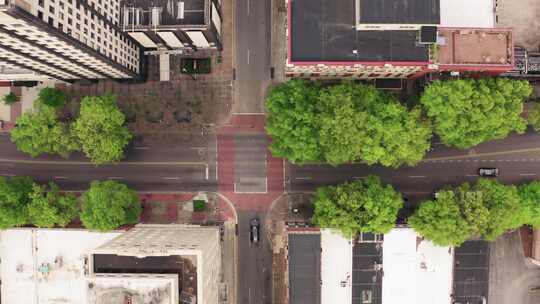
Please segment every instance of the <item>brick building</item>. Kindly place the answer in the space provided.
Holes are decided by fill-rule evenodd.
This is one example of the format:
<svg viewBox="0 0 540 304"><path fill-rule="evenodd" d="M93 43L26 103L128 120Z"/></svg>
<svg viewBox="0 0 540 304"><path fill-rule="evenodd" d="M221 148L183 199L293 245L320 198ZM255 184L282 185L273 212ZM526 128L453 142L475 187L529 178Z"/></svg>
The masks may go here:
<svg viewBox="0 0 540 304"><path fill-rule="evenodd" d="M288 51L285 71L287 77L373 79L382 78L415 78L431 72L482 72L497 74L511 70L513 66L513 45L511 29L494 29L495 19L492 0L478 0L473 2L462 0L381 0L377 1L359 0L286 0L288 7Z"/></svg>

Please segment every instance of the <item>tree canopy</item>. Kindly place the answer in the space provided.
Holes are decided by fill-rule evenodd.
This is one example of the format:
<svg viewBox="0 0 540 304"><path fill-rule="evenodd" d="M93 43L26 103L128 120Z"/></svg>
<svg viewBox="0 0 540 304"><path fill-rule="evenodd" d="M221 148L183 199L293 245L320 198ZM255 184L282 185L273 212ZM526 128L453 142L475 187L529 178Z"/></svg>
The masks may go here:
<svg viewBox="0 0 540 304"><path fill-rule="evenodd" d="M440 191L436 200L422 202L418 209L413 216L409 217L408 224L414 228L416 232L430 240L435 244L442 246L454 245L458 246L469 238L473 231L473 229L463 216L461 216L461 211L454 192L450 191Z"/></svg>
<svg viewBox="0 0 540 304"><path fill-rule="evenodd" d="M13 104L14 104L19 101L19 98L15 93L11 92L2 97L2 103L3 101L4 105L9 106Z"/></svg>
<svg viewBox="0 0 540 304"><path fill-rule="evenodd" d="M111 230L125 224L130 224L137 223L139 219L141 211L141 207L136 192L130 189L124 184L119 183L115 181L93 181L89 190L83 194L83 201L81 217L82 222L86 228L94 230L105 231Z"/></svg>
<svg viewBox="0 0 540 304"><path fill-rule="evenodd" d="M33 180L28 177L6 177L0 176L0 229L4 229L16 226L21 226L28 223L29 219L27 213L27 207L30 202L29 194L32 190Z"/></svg>
<svg viewBox="0 0 540 304"><path fill-rule="evenodd" d="M508 230L517 228L524 223L522 207L517 187L512 185L503 185L494 180L486 179L480 179L473 185L465 183L453 190L444 190L439 192L436 199L421 203L416 212L408 219L408 223L420 234L439 245L452 245L457 246L472 237L481 237L488 240L493 240Z"/></svg>
<svg viewBox="0 0 540 304"><path fill-rule="evenodd" d="M66 97L63 91L60 90L56 88L48 87L47 87L40 89L40 90L38 94L39 101L43 104L54 108L59 108L65 105L66 101Z"/></svg>
<svg viewBox="0 0 540 304"><path fill-rule="evenodd" d="M267 126L266 128L267 132L273 139L269 148L273 155L277 157L285 157L294 163L313 162L322 160L321 151L318 138L318 111L317 107L319 88L304 81L300 80L291 80L273 88L267 98L266 104L268 115Z"/></svg>
<svg viewBox="0 0 540 304"><path fill-rule="evenodd" d="M114 96L110 95L92 96L84 97L81 102L80 116L76 121L73 126L74 133L77 137L82 147L82 150L91 161L97 164L118 161L122 159L124 155L124 149L129 143L132 136L125 125L125 117L118 107Z"/></svg>
<svg viewBox="0 0 540 304"><path fill-rule="evenodd" d="M33 185L31 194L29 193L30 202L27 207L28 209L28 215L31 223L39 227L46 227L48 228L56 226L64 227L79 215L79 206L76 197L70 194L60 194L58 186L51 182L48 187L35 184Z"/></svg>
<svg viewBox="0 0 540 304"><path fill-rule="evenodd" d="M324 88L298 80L292 80L274 88L267 99L268 118L267 131L272 137L271 151L276 156L285 157L295 163L321 161L336 165L356 161L362 161L368 164L381 164L385 166L397 167L403 164L413 165L419 162L429 148L431 135L431 127L429 121L423 118L419 109L409 110L394 97L369 85L345 83Z"/></svg>
<svg viewBox="0 0 540 304"><path fill-rule="evenodd" d="M312 221L322 227L327 228L333 228L339 230L345 237L354 237L361 232L386 233L394 226L396 221L398 212L404 203L401 194L395 191L392 186L383 184L379 178L375 176L370 176L365 179L343 184L336 186L332 186L322 187L317 190L314 200L315 211Z"/></svg>
<svg viewBox="0 0 540 304"><path fill-rule="evenodd" d="M540 181L533 181L527 184L520 185L518 189L521 201L522 207L522 212L523 222L534 227L540 227Z"/></svg>
<svg viewBox="0 0 540 304"><path fill-rule="evenodd" d="M530 95L533 90L527 81L504 79L506 78L485 78L483 79L466 79L447 81L435 81L426 88L420 99L428 117L432 118L435 132L441 139L444 144L462 149L471 147L489 140L504 138L511 132L523 133L526 128L526 122L521 116L524 99Z"/></svg>
<svg viewBox="0 0 540 304"><path fill-rule="evenodd" d="M533 127L535 131L540 131L540 103L534 103L532 108L528 111L527 118L528 123Z"/></svg>
<svg viewBox="0 0 540 304"><path fill-rule="evenodd" d="M54 154L58 154L64 157L68 157L71 152L78 149L78 145L75 138L72 135L68 126L64 123L59 121L56 113L54 109L48 106L42 105L37 105L33 111L24 113L16 120L16 126L11 132L11 141L17 146L18 150L30 154L33 158L45 153Z"/></svg>

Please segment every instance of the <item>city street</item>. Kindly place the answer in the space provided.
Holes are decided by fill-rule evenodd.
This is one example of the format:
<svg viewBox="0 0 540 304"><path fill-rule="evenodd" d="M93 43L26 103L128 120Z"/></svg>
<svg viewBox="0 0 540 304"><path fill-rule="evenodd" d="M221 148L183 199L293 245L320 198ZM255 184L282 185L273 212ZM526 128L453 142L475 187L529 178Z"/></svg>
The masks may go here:
<svg viewBox="0 0 540 304"><path fill-rule="evenodd" d="M271 11L270 7L271 0L237 0L235 11L236 33L236 77L235 100L233 108L233 113L264 113L264 95L267 88L270 83L270 54L271 50L270 39L270 17Z"/></svg>

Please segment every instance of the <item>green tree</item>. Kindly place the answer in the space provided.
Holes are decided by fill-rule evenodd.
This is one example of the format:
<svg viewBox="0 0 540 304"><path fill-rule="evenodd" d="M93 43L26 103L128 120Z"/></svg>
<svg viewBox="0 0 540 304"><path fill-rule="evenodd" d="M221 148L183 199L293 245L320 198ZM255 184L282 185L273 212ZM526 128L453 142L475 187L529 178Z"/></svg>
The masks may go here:
<svg viewBox="0 0 540 304"><path fill-rule="evenodd" d="M71 152L77 150L79 146L76 140L72 135L68 126L58 120L57 115L54 109L47 106L42 105L37 107L34 111L22 114L16 121L16 126L11 132L11 141L17 146L18 150L29 154L33 157L46 153L53 154L58 154L64 157L68 157Z"/></svg>
<svg viewBox="0 0 540 304"><path fill-rule="evenodd" d="M57 185L51 182L48 187L33 184L32 191L29 195L31 201L28 205L28 215L31 223L38 227L46 227L48 228L56 226L64 227L79 215L79 207L78 202L75 196L70 194L61 194Z"/></svg>
<svg viewBox="0 0 540 304"><path fill-rule="evenodd" d="M354 237L361 232L386 233L394 227L399 209L403 206L403 200L401 194L394 190L392 186L383 184L379 178L375 176L370 176L364 180L356 181L335 186L330 186L319 188L314 199L315 212L312 221L322 227L338 229L345 237Z"/></svg>
<svg viewBox="0 0 540 304"><path fill-rule="evenodd" d="M141 211L141 207L136 192L130 189L124 184L113 181L93 181L88 191L83 194L83 201L81 217L82 222L86 228L94 230L105 231L111 230L125 224L129 224L138 223Z"/></svg>
<svg viewBox="0 0 540 304"><path fill-rule="evenodd" d="M430 240L435 244L442 246L450 246L448 245L458 246L468 239L473 234L474 229L461 214L461 210L455 193L451 190L447 190L438 192L437 199L428 201L422 202L414 214L408 218L408 224L415 229L416 232Z"/></svg>
<svg viewBox="0 0 540 304"><path fill-rule="evenodd" d="M16 96L13 92L9 92L11 93L5 95L2 97L2 101L6 106L10 106L10 105L14 104L19 101L19 99L17 95Z"/></svg>
<svg viewBox="0 0 540 304"><path fill-rule="evenodd" d="M534 227L540 227L540 181L533 181L527 184L520 185L518 189L520 197L521 203L521 208L523 212L523 222Z"/></svg>
<svg viewBox="0 0 540 304"><path fill-rule="evenodd" d="M421 102L424 107L428 117L432 118L435 132L441 139L444 144L462 149L471 147L489 140L504 138L511 132L523 133L526 128L526 122L521 116L524 99L531 94L532 88L527 81L513 80L502 78L487 78L478 80L472 79L466 79L447 81L435 81L427 87L421 97Z"/></svg>
<svg viewBox="0 0 540 304"><path fill-rule="evenodd" d="M45 88L40 89L39 94L38 92L39 101L45 105L55 108L59 108L65 105L66 101L66 97L64 93L64 92L56 88L49 87L45 87Z"/></svg>
<svg viewBox="0 0 540 304"><path fill-rule="evenodd" d="M122 159L124 155L124 149L129 143L132 136L125 125L125 117L118 107L114 96L110 95L102 96L88 96L83 98L81 102L80 116L73 125L73 130L82 146L82 150L93 163L99 164L118 161Z"/></svg>
<svg viewBox="0 0 540 304"><path fill-rule="evenodd" d="M361 160L370 165L379 163L385 166L397 167L403 164L413 165L419 162L429 148L432 133L430 123L426 120L422 119L420 109L410 111L393 96L368 85L345 83L328 88L320 94L320 101L321 113L319 118L320 126L319 138L325 160L332 165L336 165L353 161Z"/></svg>
<svg viewBox="0 0 540 304"><path fill-rule="evenodd" d="M494 240L508 230L517 228L523 224L523 217L521 209L521 203L517 187L513 185L504 185L494 180L482 178L478 180L473 189L482 193L484 205L489 212L489 220L486 221L485 225L480 227L479 231L481 236L485 239L490 240Z"/></svg>
<svg viewBox="0 0 540 304"><path fill-rule="evenodd" d="M540 131L540 103L534 103L533 107L530 110L527 115L527 119L529 124L533 127L535 131Z"/></svg>
<svg viewBox="0 0 540 304"><path fill-rule="evenodd" d="M27 206L30 203L29 194L32 190L33 180L28 177L13 177L9 178L0 176L0 229L4 229L16 226L21 226L28 223Z"/></svg>
<svg viewBox="0 0 540 304"><path fill-rule="evenodd" d="M453 190L446 190L438 192L437 199L420 204L416 212L408 219L408 223L419 233L439 245L452 245L457 246L472 237L481 237L488 240L493 240L508 230L517 228L525 222L517 187L510 185L503 185L494 180L486 179L480 179L473 185L465 183Z"/></svg>
<svg viewBox="0 0 540 304"><path fill-rule="evenodd" d="M318 128L317 123L318 119L317 100L319 91L319 87L308 83L302 80L292 80L272 88L267 98L266 105L268 114L266 131L272 138L270 149L273 155L279 157L285 157L294 163L312 162L321 160L321 151L318 138Z"/></svg>

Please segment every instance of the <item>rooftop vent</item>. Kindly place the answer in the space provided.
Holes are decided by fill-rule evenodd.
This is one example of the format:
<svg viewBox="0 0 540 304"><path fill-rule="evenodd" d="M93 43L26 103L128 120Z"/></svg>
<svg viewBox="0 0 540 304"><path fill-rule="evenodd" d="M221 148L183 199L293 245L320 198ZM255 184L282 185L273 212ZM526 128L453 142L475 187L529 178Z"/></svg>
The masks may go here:
<svg viewBox="0 0 540 304"><path fill-rule="evenodd" d="M437 42L437 27L435 26L422 26L420 30L420 44L432 44Z"/></svg>

